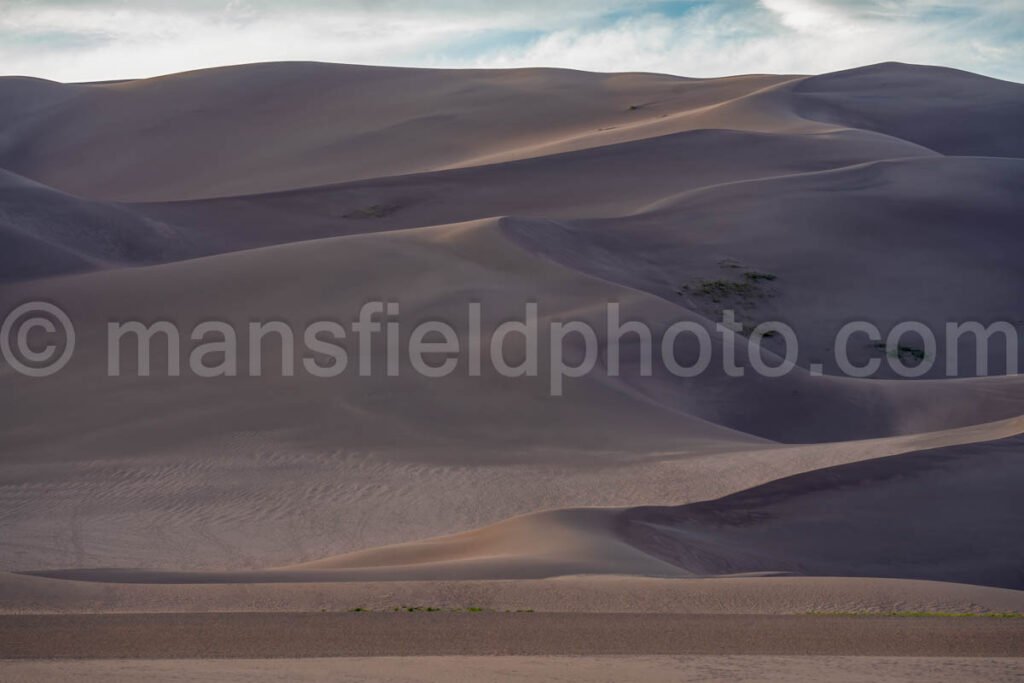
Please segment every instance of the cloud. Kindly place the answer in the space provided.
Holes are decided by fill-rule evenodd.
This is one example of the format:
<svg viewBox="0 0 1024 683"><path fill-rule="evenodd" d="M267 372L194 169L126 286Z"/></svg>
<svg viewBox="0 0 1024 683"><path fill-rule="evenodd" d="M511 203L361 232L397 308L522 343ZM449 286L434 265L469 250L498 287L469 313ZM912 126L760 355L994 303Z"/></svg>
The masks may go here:
<svg viewBox="0 0 1024 683"><path fill-rule="evenodd" d="M901 61L949 66L1020 81L1024 79L1024 17L1009 3L979 4L953 1L861 2L834 0L763 0L758 3L708 3L673 19L655 14L621 19L597 30L569 29L551 32L525 46L502 49L480 57L477 63L510 66L541 64L599 70L647 70L702 77L756 72L785 73L820 73L885 61Z"/></svg>
<svg viewBox="0 0 1024 683"><path fill-rule="evenodd" d="M711 76L750 72L814 73L891 60L947 65L1020 81L1024 79L1024 18L1017 0L993 0L983 3L951 0L689 0L681 2L622 0L524 0L514 3L485 0L443 0L428 3L411 0L289 0L179 0L173 3L151 0L0 0L0 67L6 72L70 81L141 77L211 66L257 61L312 60L414 66L557 66L605 71L657 71L693 76Z"/></svg>

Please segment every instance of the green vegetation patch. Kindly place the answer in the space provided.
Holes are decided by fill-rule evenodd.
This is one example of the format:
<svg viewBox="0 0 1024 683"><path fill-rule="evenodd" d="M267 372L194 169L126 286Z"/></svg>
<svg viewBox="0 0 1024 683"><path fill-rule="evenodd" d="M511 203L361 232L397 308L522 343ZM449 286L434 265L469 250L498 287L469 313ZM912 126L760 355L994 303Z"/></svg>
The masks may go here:
<svg viewBox="0 0 1024 683"><path fill-rule="evenodd" d="M773 281L777 279L776 274L753 271L749 271L744 273L744 278L749 281L754 283L764 281Z"/></svg>
<svg viewBox="0 0 1024 683"><path fill-rule="evenodd" d="M884 351L892 358L897 358L901 360L912 359L921 362L927 358L927 353L922 349L907 345L899 345L896 349L890 350L885 342L874 342L871 346L876 349Z"/></svg>
<svg viewBox="0 0 1024 683"><path fill-rule="evenodd" d="M399 204L374 204L369 206L356 209L348 213L344 214L343 218L354 219L377 219L386 217L398 211L401 207Z"/></svg>
<svg viewBox="0 0 1024 683"><path fill-rule="evenodd" d="M697 295L707 297L717 303L724 299L736 297L743 298L748 298L758 293L755 285L749 282L738 282L719 279L717 280L701 280L696 283L693 290Z"/></svg>
<svg viewBox="0 0 1024 683"><path fill-rule="evenodd" d="M768 293L762 288L762 284L778 280L777 276L771 273L756 271L747 271L742 274L742 279L704 279L688 284L681 285L678 293L690 292L698 296L707 298L716 304L728 300L741 300L748 301L752 299L765 297ZM724 268L739 268L738 262L722 261L719 265Z"/></svg>

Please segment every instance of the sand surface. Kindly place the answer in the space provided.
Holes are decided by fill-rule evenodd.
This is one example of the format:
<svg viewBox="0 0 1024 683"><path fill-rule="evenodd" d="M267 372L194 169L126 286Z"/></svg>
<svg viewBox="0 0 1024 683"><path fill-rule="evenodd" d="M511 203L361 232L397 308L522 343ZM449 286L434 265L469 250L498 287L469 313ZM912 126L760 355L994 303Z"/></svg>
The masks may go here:
<svg viewBox="0 0 1024 683"><path fill-rule="evenodd" d="M862 318L884 329L900 320L1008 322L1021 328L1024 86L947 69L888 63L821 76L750 76L699 80L649 74L599 74L549 69L451 71L288 63L239 66L119 83L66 84L0 77L0 313L30 299L57 303L75 322L78 343L71 363L53 378L26 378L0 365L0 610L7 612L316 610L432 601L554 611L789 613L820 609L1021 610L1024 385L997 344L985 378L964 346L960 378L942 377L951 349L937 348L934 369L922 379L837 377L831 340L843 322ZM201 322L352 320L366 300L398 301L404 323L441 319L465 331L468 302L481 302L485 335L536 301L543 320L578 319L594 323L603 350L605 303L658 332L683 319L711 329L724 308L736 308L746 326L775 318L793 326L802 341L796 369L784 378L727 377L717 361L699 378L678 378L660 367L643 377L635 343L622 346L622 374L571 379L563 396L550 396L548 376L508 379L489 368L432 380L410 372L338 377L138 377L131 358L120 377L107 376L106 324L113 320L169 320L188 330ZM700 294L700 282L740 277L742 271L772 274L756 296L714 300ZM865 343L851 354L857 363L885 356ZM267 368L279 363L271 346L260 356ZM779 358L778 340L767 340L766 358ZM678 361L692 361L696 349L681 345ZM162 345L151 361L167 367Z"/></svg>
<svg viewBox="0 0 1024 683"><path fill-rule="evenodd" d="M4 614L61 613L342 612L359 609L386 613L404 605L459 610L475 607L496 611L615 612L689 614L805 614L813 612L883 613L893 611L960 613L1024 612L1024 594L1018 590L932 581L830 577L747 576L691 579L620 576L572 576L549 579L393 581L292 581L255 584L229 575L216 583L153 583L129 572L132 583L111 582L112 577L98 572L100 580L81 581L10 574L0 575L1 603Z"/></svg>
<svg viewBox="0 0 1024 683"><path fill-rule="evenodd" d="M558 613L397 613L271 613L0 616L0 659L111 659L296 658L342 656L678 654L725 654L1024 657L1024 621L981 617L944 618L791 616Z"/></svg>
<svg viewBox="0 0 1024 683"><path fill-rule="evenodd" d="M289 660L211 660L199 661L165 660L34 661L0 662L0 670L13 683L59 680L91 682L138 678L155 681L278 681L284 676L293 681L400 681L404 683L444 682L461 679L477 681L557 680L617 683L626 679L670 683L694 681L756 681L868 683L882 679L899 683L926 680L941 683L958 683L965 680L984 682L1008 682L1018 680L1024 671L1024 661L1012 658L784 656L733 655L727 656L690 655L630 657L612 656L532 657L524 656L360 658Z"/></svg>

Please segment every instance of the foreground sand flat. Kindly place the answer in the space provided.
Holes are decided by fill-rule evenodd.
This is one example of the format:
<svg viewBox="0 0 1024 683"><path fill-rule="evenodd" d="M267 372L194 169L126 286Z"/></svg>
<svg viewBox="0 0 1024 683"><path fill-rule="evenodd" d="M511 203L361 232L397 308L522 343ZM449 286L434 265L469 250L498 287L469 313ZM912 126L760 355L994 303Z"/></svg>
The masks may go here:
<svg viewBox="0 0 1024 683"><path fill-rule="evenodd" d="M1024 612L1024 591L932 581L813 577L722 577L711 579L667 579L621 576L602 576L474 581L451 580L363 582L358 581L253 583L225 577L221 582L184 584L77 581L5 574L0 575L0 612L10 614L265 612L346 612L357 608L386 613L404 605L460 610L472 607L502 611L706 614L805 614L815 612L881 613L895 611L962 613Z"/></svg>
<svg viewBox="0 0 1024 683"><path fill-rule="evenodd" d="M971 681L998 683L1016 681L1024 674L1024 660L1011 658L786 656L733 655L721 656L691 655L630 657L614 656L531 657L525 656L466 657L462 656L361 658L289 660L176 660L0 661L0 672L12 683L60 680L88 683L105 683L111 680L143 679L157 682L186 680L247 683L251 681L343 682L368 681L414 683L446 683L453 680L494 681L548 680L617 683L628 680L670 683L697 681L817 683L823 679L840 683L870 683L881 679L895 683L914 683L924 680L940 683Z"/></svg>
<svg viewBox="0 0 1024 683"><path fill-rule="evenodd" d="M247 613L0 616L0 659L89 658L101 659L292 658L344 656L678 654L713 654L1024 657L1024 621L1015 618L732 615L448 612L400 613Z"/></svg>

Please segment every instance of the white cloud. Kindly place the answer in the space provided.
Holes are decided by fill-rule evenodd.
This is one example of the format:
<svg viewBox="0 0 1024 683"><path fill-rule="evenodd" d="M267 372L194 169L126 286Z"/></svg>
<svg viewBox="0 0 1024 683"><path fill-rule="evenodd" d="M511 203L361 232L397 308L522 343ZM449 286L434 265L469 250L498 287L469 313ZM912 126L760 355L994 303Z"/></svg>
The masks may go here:
<svg viewBox="0 0 1024 683"><path fill-rule="evenodd" d="M414 62L420 52L458 37L486 29L486 25L473 18L444 22L412 20L396 14L343 13L319 10L302 13L251 13L236 5L228 5L221 14L157 11L136 7L111 8L103 12L61 7L6 17L0 20L0 34L23 38L22 43L9 39L0 43L0 62L9 73L21 73L63 80L92 80L147 76L204 67L246 62L297 59L362 62L386 61Z"/></svg>
<svg viewBox="0 0 1024 683"><path fill-rule="evenodd" d="M747 73L820 73L885 61L900 61L948 66L1024 81L1024 42L1001 37L1024 31L1024 20L1010 8L997 2L977 14L968 3L942 2L844 2L833 0L764 0L756 6L708 5L674 19L653 15L622 20L595 31L564 30L550 33L523 48L508 48L481 57L477 63L516 66L542 64L598 70L647 70L702 77Z"/></svg>
<svg viewBox="0 0 1024 683"><path fill-rule="evenodd" d="M850 20L849 15L843 11L842 7L813 0L761 0L764 7L777 15L781 23L785 26L801 32L810 32L829 29Z"/></svg>
<svg viewBox="0 0 1024 683"><path fill-rule="evenodd" d="M291 0L181 0L171 3L154 0L0 0L0 66L5 72L72 81L139 77L225 64L292 59L422 66L559 66L606 71L636 70L707 76L752 72L814 73L888 60L941 64L1024 81L1024 17L1017 0L992 0L982 3L954 0L731 0L666 3L619 0L524 0L514 3L485 0L444 0L428 3L411 0Z"/></svg>

